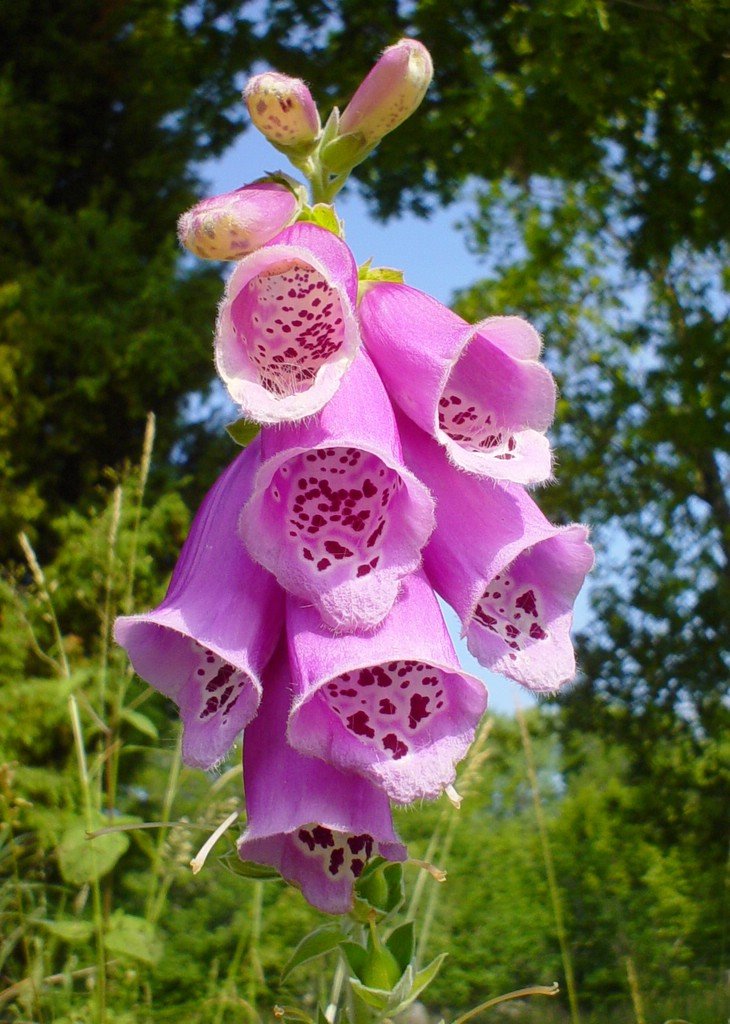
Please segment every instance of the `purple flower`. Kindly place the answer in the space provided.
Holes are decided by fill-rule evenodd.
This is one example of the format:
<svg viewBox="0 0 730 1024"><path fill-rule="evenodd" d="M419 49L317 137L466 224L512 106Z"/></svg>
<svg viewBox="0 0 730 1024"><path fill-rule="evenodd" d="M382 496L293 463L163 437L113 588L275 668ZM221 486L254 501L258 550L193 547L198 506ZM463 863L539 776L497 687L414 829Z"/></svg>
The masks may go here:
<svg viewBox="0 0 730 1024"><path fill-rule="evenodd" d="M238 845L240 858L272 866L288 881L301 889L308 902L328 913L345 913L352 908L354 883L370 857L380 856L393 861L405 861L407 853L394 831L387 798L364 779L346 774L319 760L303 756L288 745L285 738L286 720L290 702L289 673L284 644L265 672L264 693L259 714L246 731L244 746L244 779L248 826Z"/></svg>
<svg viewBox="0 0 730 1024"><path fill-rule="evenodd" d="M359 354L336 395L318 415L304 424L285 425L262 432L263 465L257 473L252 496L241 516L241 532L251 556L276 576L284 588L314 605L330 627L339 630L372 629L386 616L395 599L401 579L420 565L421 551L434 526L433 502L426 488L403 464L393 411L380 379L365 352Z"/></svg>
<svg viewBox="0 0 730 1024"><path fill-rule="evenodd" d="M281 175L278 180L262 179L228 193L204 199L181 216L178 222L178 234L181 244L202 259L237 260L261 247L296 219L301 203L293 188L285 184Z"/></svg>
<svg viewBox="0 0 730 1024"><path fill-rule="evenodd" d="M266 72L253 77L246 85L243 96L253 123L271 143L282 149L311 147L320 134L320 118L315 102L306 84L302 81L277 72Z"/></svg>
<svg viewBox="0 0 730 1024"><path fill-rule="evenodd" d="M541 342L535 329L518 317L493 317L473 326L427 295L402 284L380 283L372 285L361 300L360 315L364 340L393 401L424 430L432 435L444 446L452 463L477 474L526 484L547 480L551 471L550 448L544 433L554 416L555 386L550 372L537 361Z"/></svg>
<svg viewBox="0 0 730 1024"><path fill-rule="evenodd" d="M405 38L387 48L361 84L343 112L339 124L339 135L359 133L368 145L373 145L403 122L417 109L424 97L433 75L433 66L429 52L420 42L414 39Z"/></svg>
<svg viewBox="0 0 730 1024"><path fill-rule="evenodd" d="M255 442L230 465L209 492L195 518L162 603L149 613L118 618L113 632L118 643L125 648L136 671L146 681L178 704L184 725L183 756L186 763L208 769L224 756L235 738L255 714L261 694L260 675L281 634L283 614L281 591L273 578L250 559L236 531L240 509L248 497L259 454L259 442Z"/></svg>
<svg viewBox="0 0 730 1024"><path fill-rule="evenodd" d="M294 748L368 777L399 803L438 796L455 778L455 765L465 755L488 698L482 682L461 671L433 591L422 573L415 573L403 582L399 597L384 623L374 633L333 636L322 624L315 610L291 598L287 599L287 631L295 696L287 734Z"/></svg>
<svg viewBox="0 0 730 1024"><path fill-rule="evenodd" d="M215 342L217 368L232 397L250 419L263 423L299 420L319 411L331 399L361 343L354 307L357 293L357 266L347 245L333 233L310 223L297 223L285 229L270 243L238 262L228 282L218 318Z"/></svg>
<svg viewBox="0 0 730 1024"><path fill-rule="evenodd" d="M435 588L460 616L470 651L486 667L503 674L536 691L552 691L571 679L575 672L575 659L570 637L573 603L594 560L585 527L577 525L558 527L551 525L522 487L473 477L451 466L440 447L402 415L399 419L403 448L407 461L432 490L437 502L437 527L424 554L425 568Z"/></svg>

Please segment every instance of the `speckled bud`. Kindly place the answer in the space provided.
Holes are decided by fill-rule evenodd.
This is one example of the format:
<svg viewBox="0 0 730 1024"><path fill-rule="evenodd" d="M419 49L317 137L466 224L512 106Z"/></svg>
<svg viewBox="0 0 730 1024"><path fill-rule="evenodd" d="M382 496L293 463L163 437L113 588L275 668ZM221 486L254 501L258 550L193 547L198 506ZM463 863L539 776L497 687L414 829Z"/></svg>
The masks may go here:
<svg viewBox="0 0 730 1024"><path fill-rule="evenodd" d="M298 148L313 144L319 135L321 126L318 110L309 89L303 81L275 72L266 72L253 77L246 85L243 96L254 124L271 143L282 148Z"/></svg>
<svg viewBox="0 0 730 1024"><path fill-rule="evenodd" d="M405 38L387 49L359 87L341 116L339 126L339 136L358 132L367 144L372 145L407 119L420 105L433 75L433 64L428 50L417 40Z"/></svg>
<svg viewBox="0 0 730 1024"><path fill-rule="evenodd" d="M296 219L301 207L301 200L290 187L280 180L264 178L231 192L205 199L181 216L178 223L178 235L182 245L202 259L237 260L261 247Z"/></svg>

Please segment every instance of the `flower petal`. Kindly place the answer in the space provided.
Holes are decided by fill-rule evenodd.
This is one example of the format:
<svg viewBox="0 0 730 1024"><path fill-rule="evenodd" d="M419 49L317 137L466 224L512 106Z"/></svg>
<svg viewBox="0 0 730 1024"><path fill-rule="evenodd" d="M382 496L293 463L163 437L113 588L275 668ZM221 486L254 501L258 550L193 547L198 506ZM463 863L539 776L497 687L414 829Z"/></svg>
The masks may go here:
<svg viewBox="0 0 730 1024"><path fill-rule="evenodd" d="M395 861L406 860L407 852L394 831L387 798L364 779L346 774L321 761L301 755L286 743L285 733L290 694L290 678L284 645L266 669L260 713L246 731L244 747L244 778L248 824L238 846L240 858L274 866L289 883L299 887L308 901L327 913L345 913L353 907L353 884L371 855Z"/></svg>
<svg viewBox="0 0 730 1024"><path fill-rule="evenodd" d="M360 334L354 308L357 291L357 267L347 245L333 233L311 223L297 223L281 232L271 242L239 262L230 277L218 316L215 343L216 366L232 398L240 405L245 415L259 423L274 423L303 419L320 410L337 390L342 377L360 346Z"/></svg>
<svg viewBox="0 0 730 1024"><path fill-rule="evenodd" d="M117 642L126 649L137 674L178 704L184 724L183 757L185 763L208 769L219 761L256 712L261 693L260 674L274 649L282 629L282 594L274 579L250 559L236 531L241 507L248 497L259 454L259 442L255 442L228 467L206 497L192 525L163 602L149 613L117 618L114 633Z"/></svg>
<svg viewBox="0 0 730 1024"><path fill-rule="evenodd" d="M408 577L388 618L372 635L333 636L323 627L314 609L287 598L287 628L295 696L288 731L290 743L302 752L324 759L344 769L358 772L378 784L395 802L408 803L418 798L435 798L455 779L455 765L465 755L488 699L482 682L461 671L434 594L423 573Z"/></svg>
<svg viewBox="0 0 730 1024"><path fill-rule="evenodd" d="M241 532L251 555L277 577L284 589L313 603L329 625L337 630L372 629L386 616L396 597L400 580L420 564L422 548L434 527L433 502L424 485L403 466L393 411L377 373L364 352L359 354L336 395L321 413L307 422L266 431L262 434L264 462L256 477L253 493L241 516Z"/></svg>
<svg viewBox="0 0 730 1024"><path fill-rule="evenodd" d="M550 446L543 434L554 417L555 385L550 372L536 360L541 346L538 334L528 323L516 317L491 318L473 326L424 293L403 284L377 283L367 290L359 306L363 338L394 402L424 430L433 435L445 448L453 463L475 474L527 484L546 480L551 474Z"/></svg>
<svg viewBox="0 0 730 1024"><path fill-rule="evenodd" d="M404 453L408 462L431 489L437 501L437 527L424 554L425 570L436 589L460 616L470 651L486 667L503 674L536 691L553 691L570 680L575 672L575 659L570 637L573 603L593 562L593 550L587 542L588 529L578 525L557 528L550 523L522 487L475 478L451 466L440 447L403 415L399 419Z"/></svg>

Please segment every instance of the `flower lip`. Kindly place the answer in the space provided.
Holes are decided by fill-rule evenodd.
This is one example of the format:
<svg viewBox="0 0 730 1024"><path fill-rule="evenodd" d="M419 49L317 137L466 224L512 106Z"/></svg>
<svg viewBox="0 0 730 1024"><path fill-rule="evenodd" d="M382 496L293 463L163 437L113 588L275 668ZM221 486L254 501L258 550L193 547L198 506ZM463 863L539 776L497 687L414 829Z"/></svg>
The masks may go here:
<svg viewBox="0 0 730 1024"><path fill-rule="evenodd" d="M295 695L290 716L288 733L290 744L303 753L323 759L370 779L398 803L437 797L455 778L455 765L465 755L488 698L482 681L461 670L430 585L422 572L408 577L388 618L373 634L334 637L323 628L315 612L293 599L287 599L287 627Z"/></svg>
<svg viewBox="0 0 730 1024"><path fill-rule="evenodd" d="M231 274L219 313L216 330L215 353L217 369L230 394L250 419L264 423L300 420L318 412L333 395L361 343L354 305L357 288L357 268L346 244L330 232L311 224L298 223L280 233L268 244L241 260Z"/></svg>
<svg viewBox="0 0 730 1024"><path fill-rule="evenodd" d="M365 343L387 386L391 397L409 417L443 445L454 464L475 474L524 483L543 482L551 473L550 446L543 433L553 418L556 392L552 374L537 361L541 345L536 329L518 317L493 317L472 326L432 297L406 285L383 282L371 287L360 302L360 315Z"/></svg>

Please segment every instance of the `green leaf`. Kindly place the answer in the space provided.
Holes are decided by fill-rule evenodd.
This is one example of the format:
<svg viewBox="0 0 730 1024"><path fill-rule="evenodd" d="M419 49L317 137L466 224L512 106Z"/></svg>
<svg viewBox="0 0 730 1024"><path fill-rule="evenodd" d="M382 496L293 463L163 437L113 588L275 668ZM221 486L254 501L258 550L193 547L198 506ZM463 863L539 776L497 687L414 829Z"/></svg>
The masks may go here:
<svg viewBox="0 0 730 1024"><path fill-rule="evenodd" d="M350 978L350 985L359 998L368 1005L380 1011L384 1011L388 1008L390 1000L390 991L373 988L365 985L356 978Z"/></svg>
<svg viewBox="0 0 730 1024"><path fill-rule="evenodd" d="M44 921L42 924L46 931L66 942L71 943L88 941L94 933L94 927L92 923L87 921L75 919L60 919L53 921Z"/></svg>
<svg viewBox="0 0 730 1024"><path fill-rule="evenodd" d="M226 431L236 444L245 447L255 439L261 429L260 425L243 418L229 424L225 426Z"/></svg>
<svg viewBox="0 0 730 1024"><path fill-rule="evenodd" d="M63 833L57 852L60 871L65 881L74 885L80 885L97 880L112 870L119 859L126 852L130 841L127 835L120 832L103 835L93 839L87 839L87 822L81 821ZM90 823L93 830L109 827L110 820L99 814L94 814Z"/></svg>
<svg viewBox="0 0 730 1024"><path fill-rule="evenodd" d="M385 943L399 965L402 974L412 959L414 947L414 923L410 921L395 929L388 938Z"/></svg>
<svg viewBox="0 0 730 1024"><path fill-rule="evenodd" d="M162 957L163 945L153 924L143 918L130 915L118 911L113 914L109 921L107 933L105 937L105 947L111 953L153 965Z"/></svg>
<svg viewBox="0 0 730 1024"><path fill-rule="evenodd" d="M139 731L146 735L153 740L157 740L159 736L158 730L152 721L146 716L134 710L125 707L121 712L121 718Z"/></svg>
<svg viewBox="0 0 730 1024"><path fill-rule="evenodd" d="M229 853L218 858L218 860L229 872L238 876L255 880L277 880L281 878L280 873L268 865L264 865L254 862L241 860L236 853Z"/></svg>
<svg viewBox="0 0 730 1024"><path fill-rule="evenodd" d="M427 967L416 973L411 986L406 997L401 999L395 1007L391 1007L389 1011L393 1015L399 1013L414 1001L423 990L433 981L441 967L442 964L448 954L444 953L433 960Z"/></svg>
<svg viewBox="0 0 730 1024"><path fill-rule="evenodd" d="M281 975L282 984L293 970L303 964L325 955L338 947L346 937L338 925L325 925L310 933L301 940L283 969Z"/></svg>

